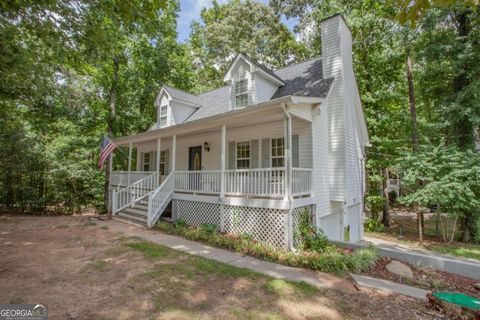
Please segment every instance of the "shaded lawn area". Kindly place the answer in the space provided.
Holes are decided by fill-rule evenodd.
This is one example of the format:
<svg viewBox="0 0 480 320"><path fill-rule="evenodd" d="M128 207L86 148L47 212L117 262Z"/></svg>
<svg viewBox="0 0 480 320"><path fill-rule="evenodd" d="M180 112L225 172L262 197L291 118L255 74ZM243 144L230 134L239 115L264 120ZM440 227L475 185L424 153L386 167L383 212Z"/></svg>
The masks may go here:
<svg viewBox="0 0 480 320"><path fill-rule="evenodd" d="M384 230L384 232L365 232L366 236L392 241L414 247L421 248L460 257L480 260L480 244L469 243L465 243L454 241L452 243L444 242L441 233L441 226L438 224L438 231L435 217L431 215L426 216L424 222L425 239L421 246L418 241L416 218L412 215L396 215L396 212L401 210L394 209L391 214L392 218L391 227ZM453 223L453 218L449 223L450 228ZM457 229L457 235L459 238L460 234Z"/></svg>
<svg viewBox="0 0 480 320"><path fill-rule="evenodd" d="M82 217L22 217L2 216L0 220L0 246L2 253L0 260L0 280L2 284L0 299L3 303L44 303L49 307L50 319L262 319L435 319L422 301L395 295L389 295L372 291L359 292L352 288L340 291L320 289L307 284L280 280L210 260L186 254L136 238L127 237L108 228L109 223L120 222L94 222Z"/></svg>

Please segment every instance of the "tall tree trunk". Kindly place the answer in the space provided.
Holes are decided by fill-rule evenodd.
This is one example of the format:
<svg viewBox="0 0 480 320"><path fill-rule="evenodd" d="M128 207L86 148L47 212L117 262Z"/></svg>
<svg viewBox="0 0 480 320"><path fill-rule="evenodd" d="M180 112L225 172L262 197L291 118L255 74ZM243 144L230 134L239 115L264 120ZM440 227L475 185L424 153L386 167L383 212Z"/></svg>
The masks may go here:
<svg viewBox="0 0 480 320"><path fill-rule="evenodd" d="M111 87L109 97L109 104L108 127L108 133L109 137L113 137L114 131L114 124L116 109L117 83L118 85L119 58L118 55L113 58L113 70ZM108 218L111 219L112 217L112 211L110 206L109 208L109 188L110 168L109 163L112 156L111 154L107 160L106 169L106 176L104 188L104 200L105 206L108 211Z"/></svg>
<svg viewBox="0 0 480 320"><path fill-rule="evenodd" d="M418 149L418 140L417 121L417 117L414 86L413 71L411 56L411 52L410 47L407 46L406 53L406 71L408 87L409 104L411 120L412 132L412 149L415 153ZM419 240L421 242L423 241L424 221L423 213L416 208L417 212L417 228Z"/></svg>
<svg viewBox="0 0 480 320"><path fill-rule="evenodd" d="M457 142L459 147L463 149L469 149L474 148L475 137L475 132L473 124L469 118L460 119L455 128L453 128L458 135ZM458 41L464 43L468 43L471 29L470 21L471 9L461 9L461 12L455 12L454 18L457 27ZM453 87L454 93L458 93L468 86L470 81L467 75L467 71L468 65L462 64L455 73L456 75L453 82ZM474 223L475 225L473 213L467 214L461 219L461 240L465 242L470 240L472 231L475 232Z"/></svg>
<svg viewBox="0 0 480 320"><path fill-rule="evenodd" d="M382 173L382 194L385 200L384 202L382 219L382 223L383 223L385 227L390 227L390 222L389 201L389 196L387 186L387 180L388 176L386 167L381 169Z"/></svg>
<svg viewBox="0 0 480 320"><path fill-rule="evenodd" d="M410 48L407 47L406 56L406 68L408 87L410 112L412 129L412 147L414 152L417 151L418 145L417 119L417 115L416 108L414 88L413 72L411 56L410 52Z"/></svg>

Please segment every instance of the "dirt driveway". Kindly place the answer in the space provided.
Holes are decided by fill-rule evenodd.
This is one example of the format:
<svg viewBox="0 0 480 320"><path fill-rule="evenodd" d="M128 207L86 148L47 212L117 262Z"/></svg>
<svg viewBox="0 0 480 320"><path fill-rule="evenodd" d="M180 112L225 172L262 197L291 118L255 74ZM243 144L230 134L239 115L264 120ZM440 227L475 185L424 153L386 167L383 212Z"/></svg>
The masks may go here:
<svg viewBox="0 0 480 320"><path fill-rule="evenodd" d="M390 319L431 319L435 318L421 301L394 295L386 295L371 291L367 292L320 290L303 283L298 284L276 279L176 251L135 238L128 237L108 226L117 221L100 221L86 217L44 217L0 216L0 303L42 303L48 306L51 319Z"/></svg>

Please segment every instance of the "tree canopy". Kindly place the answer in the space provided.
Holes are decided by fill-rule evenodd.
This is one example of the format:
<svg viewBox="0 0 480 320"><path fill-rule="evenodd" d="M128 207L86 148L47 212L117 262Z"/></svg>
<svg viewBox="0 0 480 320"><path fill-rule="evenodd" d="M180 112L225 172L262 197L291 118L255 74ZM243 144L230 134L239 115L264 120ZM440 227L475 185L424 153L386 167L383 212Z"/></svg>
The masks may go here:
<svg viewBox="0 0 480 320"><path fill-rule="evenodd" d="M401 174L407 192L401 201L419 209L435 205L459 219L464 238L480 233L474 226L479 220L478 154L472 151L476 139L480 140L480 65L477 61L480 54L479 4L477 0L406 1L344 0L270 0L269 5L250 0L231 0L222 4L214 0L191 25L189 41L182 43L177 40L178 0L126 1L45 0L40 2L5 1L0 4L0 156L0 204L23 210L56 210L70 212L93 206L102 212L104 176L96 167L100 137L107 132L114 136L126 135L147 130L154 123L153 101L163 83L192 92L201 92L221 86L224 73L237 53L242 52L270 68L278 68L321 54L320 20L341 12L352 32L354 67L372 145L366 152L368 184L367 203L383 206L384 222L388 226L388 206L391 201L385 191L385 184L389 171ZM282 22L282 16L299 18L293 33ZM124 164L117 158L113 164L119 168Z"/></svg>

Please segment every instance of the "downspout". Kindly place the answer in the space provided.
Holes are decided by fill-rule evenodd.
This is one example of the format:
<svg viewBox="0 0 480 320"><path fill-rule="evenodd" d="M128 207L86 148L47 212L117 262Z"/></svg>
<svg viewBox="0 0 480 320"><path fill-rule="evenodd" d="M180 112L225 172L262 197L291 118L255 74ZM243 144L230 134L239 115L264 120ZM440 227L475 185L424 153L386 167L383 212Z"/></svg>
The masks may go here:
<svg viewBox="0 0 480 320"><path fill-rule="evenodd" d="M286 131L288 132L286 136L287 140L285 143L286 149L286 190L289 203L289 208L287 217L288 235L288 241L287 246L289 250L293 250L293 221L292 217L294 206L294 201L292 193L292 121L290 113L288 111L285 103L282 103L282 110L284 114L287 121Z"/></svg>

